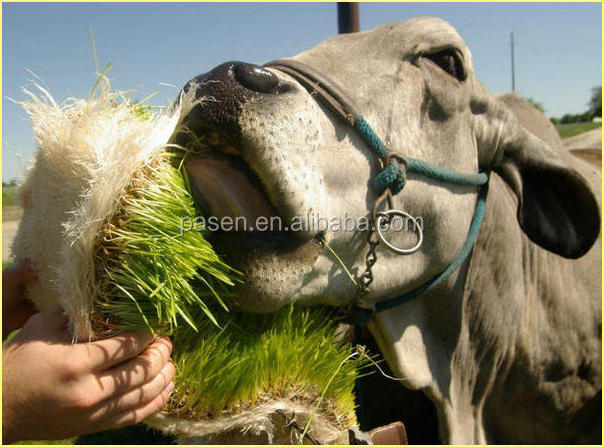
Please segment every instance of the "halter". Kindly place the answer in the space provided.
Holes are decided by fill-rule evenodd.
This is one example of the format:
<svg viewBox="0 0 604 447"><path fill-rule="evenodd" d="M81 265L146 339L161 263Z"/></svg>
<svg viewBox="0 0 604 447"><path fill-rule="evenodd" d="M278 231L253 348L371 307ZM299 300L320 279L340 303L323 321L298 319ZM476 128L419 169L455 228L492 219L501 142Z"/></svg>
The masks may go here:
<svg viewBox="0 0 604 447"><path fill-rule="evenodd" d="M373 222L367 238L369 249L366 258L366 269L357 282L358 296L344 309L343 322L356 325L366 323L375 312L380 312L401 305L435 289L462 265L471 251L478 235L484 215L488 188L489 172L469 173L462 173L437 166L421 160L396 154L390 151L361 114L359 108L343 91L337 84L313 68L300 62L291 60L277 60L264 65L278 70L291 76L304 86L311 95L325 105L332 112L355 130L365 143L375 152L381 163L381 171L370 184L378 196L374 203L372 211ZM392 209L392 197L404 189L408 172L444 183L480 187L474 214L467 236L456 258L442 271L421 285L399 296L374 303L369 303L363 300L373 279L372 268L377 260L376 249L381 240L388 249L398 254L411 254L419 249L423 241L423 233L417 220L404 211ZM386 240L382 233L382 223L391 221L393 216L401 216L412 220L418 235L418 241L414 247L407 249L396 247ZM378 211L379 205L385 201L389 204L389 211Z"/></svg>

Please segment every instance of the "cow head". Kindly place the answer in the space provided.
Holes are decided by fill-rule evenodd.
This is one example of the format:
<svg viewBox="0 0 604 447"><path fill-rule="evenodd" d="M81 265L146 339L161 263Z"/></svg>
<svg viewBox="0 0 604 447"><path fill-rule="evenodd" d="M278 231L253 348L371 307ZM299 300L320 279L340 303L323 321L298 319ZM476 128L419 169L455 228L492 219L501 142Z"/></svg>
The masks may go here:
<svg viewBox="0 0 604 447"><path fill-rule="evenodd" d="M369 184L379 172L378 160L350 126L335 117L293 78L277 70L232 61L190 81L184 89L202 101L188 115L173 141L192 150L187 167L191 182L208 216L246 216L248 225L255 225L257 216L279 216L282 226L271 231L217 231L210 239L227 261L245 273L245 282L239 286L238 305L250 311L268 312L294 300L304 304L347 305L356 295L355 285L329 250L320 242L323 238L355 275L360 275L365 268L366 232L316 228L303 231L278 231L295 225L295 219L321 218L330 221L368 217L376 197ZM565 162L560 154L521 127L512 113L475 79L470 52L457 32L446 22L433 18L419 18L358 33L334 37L292 58L328 75L358 104L364 116L392 151L465 173L492 170L504 180L517 197L517 222L528 237L542 247L567 258L578 258L590 248L600 231L598 204L585 180ZM423 220L424 241L420 251L405 257L380 248L367 301L377 301L394 297L430 279L453 261L466 237L476 204L477 188L439 183L410 174L404 190L394 198L394 206ZM434 347L433 333L447 328L431 328L431 333L423 332L424 302L406 304L406 334L401 334L399 315L394 313L387 322L373 320L370 326L393 370L411 387L425 389L433 399L445 399L428 352ZM398 246L414 245L414 232L393 232L387 236Z"/></svg>

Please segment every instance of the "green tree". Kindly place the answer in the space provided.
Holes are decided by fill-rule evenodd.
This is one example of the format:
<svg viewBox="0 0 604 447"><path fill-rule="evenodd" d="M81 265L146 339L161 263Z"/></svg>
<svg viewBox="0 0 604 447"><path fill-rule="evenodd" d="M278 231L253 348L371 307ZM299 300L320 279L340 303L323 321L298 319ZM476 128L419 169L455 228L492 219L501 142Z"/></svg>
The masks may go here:
<svg viewBox="0 0 604 447"><path fill-rule="evenodd" d="M588 102L589 107L589 111L593 117L602 117L602 86L596 86L591 89L592 94L589 103Z"/></svg>

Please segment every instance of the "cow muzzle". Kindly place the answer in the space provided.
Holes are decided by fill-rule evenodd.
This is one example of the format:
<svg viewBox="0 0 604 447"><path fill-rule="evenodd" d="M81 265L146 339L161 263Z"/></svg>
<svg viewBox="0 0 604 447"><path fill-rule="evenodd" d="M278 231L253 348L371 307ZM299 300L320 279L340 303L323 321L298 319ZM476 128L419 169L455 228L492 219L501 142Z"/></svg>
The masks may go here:
<svg viewBox="0 0 604 447"><path fill-rule="evenodd" d="M264 96L277 95L291 90L291 85L283 82L273 73L259 66L242 62L233 61L221 64L213 69L190 80L183 88L185 94L194 95L195 100L201 100L201 104L193 108L182 123L193 133L198 135L210 130L217 133L226 141L235 143L241 132L238 121L244 105L250 100ZM191 141L191 136L186 133L180 132L176 137L174 142L186 147Z"/></svg>
<svg viewBox="0 0 604 447"><path fill-rule="evenodd" d="M188 82L183 89L184 94L199 102L185 117L170 142L184 148L190 153L187 163L187 170L191 179L191 185L197 202L205 213L219 218L228 217L235 218L242 216L252 221L261 216L274 217L276 212L262 186L262 182L244 159L241 149L242 134L239 119L245 104L262 96L274 96L289 90L290 86L281 82L275 74L259 66L242 62L226 62Z"/></svg>

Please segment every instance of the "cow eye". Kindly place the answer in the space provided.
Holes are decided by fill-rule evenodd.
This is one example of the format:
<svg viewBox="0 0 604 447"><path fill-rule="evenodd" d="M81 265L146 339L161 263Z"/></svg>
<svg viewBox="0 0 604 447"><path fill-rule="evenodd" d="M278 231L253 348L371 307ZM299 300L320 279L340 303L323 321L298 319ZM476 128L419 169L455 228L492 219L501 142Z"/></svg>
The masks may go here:
<svg viewBox="0 0 604 447"><path fill-rule="evenodd" d="M453 49L448 49L435 53L423 55L425 58L429 59L447 73L460 81L464 81L467 77L467 75L459 52Z"/></svg>

